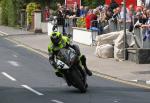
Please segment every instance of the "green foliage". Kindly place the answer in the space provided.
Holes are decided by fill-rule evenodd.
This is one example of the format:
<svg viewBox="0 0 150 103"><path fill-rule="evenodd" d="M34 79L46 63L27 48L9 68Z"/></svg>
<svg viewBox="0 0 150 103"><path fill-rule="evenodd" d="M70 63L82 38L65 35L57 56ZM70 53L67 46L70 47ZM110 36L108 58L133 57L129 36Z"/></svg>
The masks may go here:
<svg viewBox="0 0 150 103"><path fill-rule="evenodd" d="M34 12L37 8L37 4L33 2L32 2L28 4L26 8L27 16L27 25L32 23L32 16Z"/></svg>
<svg viewBox="0 0 150 103"><path fill-rule="evenodd" d="M3 25L13 26L17 24L17 21L19 16L19 12L18 12L20 7L22 6L23 2L23 0L1 0L0 4L1 4L2 11L0 12L2 12L1 15L1 20Z"/></svg>
<svg viewBox="0 0 150 103"><path fill-rule="evenodd" d="M2 14L2 16L1 20L3 25L8 25L8 13L7 4L7 0L2 0L1 3L2 12L1 10Z"/></svg>
<svg viewBox="0 0 150 103"><path fill-rule="evenodd" d="M77 27L84 28L86 27L85 20L85 18L78 18L76 23L77 25Z"/></svg>
<svg viewBox="0 0 150 103"><path fill-rule="evenodd" d="M14 5L12 0L7 0L7 4L8 18L8 25L10 26L14 26L15 25L16 17L15 12Z"/></svg>
<svg viewBox="0 0 150 103"><path fill-rule="evenodd" d="M95 8L100 5L104 5L105 0L82 0L82 5L87 6L89 6L91 8Z"/></svg>
<svg viewBox="0 0 150 103"><path fill-rule="evenodd" d="M1 20L2 16L2 9L0 4L0 26L2 24Z"/></svg>
<svg viewBox="0 0 150 103"><path fill-rule="evenodd" d="M53 10L57 10L56 2L51 2L50 4L50 8Z"/></svg>
<svg viewBox="0 0 150 103"><path fill-rule="evenodd" d="M49 5L52 10L57 10L57 3L64 4L64 0L50 0L50 5Z"/></svg>
<svg viewBox="0 0 150 103"><path fill-rule="evenodd" d="M35 10L39 8L40 5L36 4L38 3L32 2L28 4L26 8L27 16L27 25L32 23L32 16Z"/></svg>

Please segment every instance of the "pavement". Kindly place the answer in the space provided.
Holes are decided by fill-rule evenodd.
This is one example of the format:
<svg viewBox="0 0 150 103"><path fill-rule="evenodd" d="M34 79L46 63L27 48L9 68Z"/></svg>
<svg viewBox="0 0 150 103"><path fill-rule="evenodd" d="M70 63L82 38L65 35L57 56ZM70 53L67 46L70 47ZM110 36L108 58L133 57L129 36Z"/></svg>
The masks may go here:
<svg viewBox="0 0 150 103"><path fill-rule="evenodd" d="M95 46L88 46L73 42L74 43L78 45L79 45L82 54L86 55L87 59L87 64L90 70L91 70L96 74L103 75L103 77L107 76L107 78L111 79L113 78L121 81L125 81L150 87L150 64L137 64L133 62L129 61L116 61L115 59L111 58L109 58L105 59L96 57L95 52ZM5 35L8 39L19 42L20 45L23 45L22 44L26 46L46 55L48 52L47 53L47 48L49 41L49 37L46 33L40 34L34 34L33 32L29 32L21 29L11 28L13 27L0 26L0 35L1 35L5 37ZM48 58L48 55L47 56Z"/></svg>

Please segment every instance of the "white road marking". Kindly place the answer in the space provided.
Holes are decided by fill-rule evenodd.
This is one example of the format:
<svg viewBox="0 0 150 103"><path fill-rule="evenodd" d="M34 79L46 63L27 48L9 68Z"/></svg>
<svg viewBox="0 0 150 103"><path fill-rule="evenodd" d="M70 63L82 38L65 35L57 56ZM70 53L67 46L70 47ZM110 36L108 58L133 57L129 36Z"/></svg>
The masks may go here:
<svg viewBox="0 0 150 103"><path fill-rule="evenodd" d="M5 35L9 35L7 33L0 31L0 35L4 36Z"/></svg>
<svg viewBox="0 0 150 103"><path fill-rule="evenodd" d="M138 82L138 80L131 80L131 82Z"/></svg>
<svg viewBox="0 0 150 103"><path fill-rule="evenodd" d="M13 55L13 57L17 58L18 56L17 55Z"/></svg>
<svg viewBox="0 0 150 103"><path fill-rule="evenodd" d="M13 66L18 67L19 67L19 66L18 62L14 61L9 61L7 62Z"/></svg>
<svg viewBox="0 0 150 103"><path fill-rule="evenodd" d="M51 100L52 102L57 103L64 103L64 102L56 100Z"/></svg>
<svg viewBox="0 0 150 103"><path fill-rule="evenodd" d="M24 45L18 44L14 46L18 47L24 47Z"/></svg>
<svg viewBox="0 0 150 103"><path fill-rule="evenodd" d="M120 101L115 100L114 103L118 103Z"/></svg>
<svg viewBox="0 0 150 103"><path fill-rule="evenodd" d="M15 81L17 80L5 72L2 72L2 74L8 78L13 81Z"/></svg>
<svg viewBox="0 0 150 103"><path fill-rule="evenodd" d="M150 84L150 80L148 80L147 82L146 80L146 84Z"/></svg>
<svg viewBox="0 0 150 103"><path fill-rule="evenodd" d="M116 99L112 102L116 103L120 102L120 99Z"/></svg>
<svg viewBox="0 0 150 103"><path fill-rule="evenodd" d="M21 85L21 86L34 93L41 96L45 94L43 94L37 91L26 85Z"/></svg>

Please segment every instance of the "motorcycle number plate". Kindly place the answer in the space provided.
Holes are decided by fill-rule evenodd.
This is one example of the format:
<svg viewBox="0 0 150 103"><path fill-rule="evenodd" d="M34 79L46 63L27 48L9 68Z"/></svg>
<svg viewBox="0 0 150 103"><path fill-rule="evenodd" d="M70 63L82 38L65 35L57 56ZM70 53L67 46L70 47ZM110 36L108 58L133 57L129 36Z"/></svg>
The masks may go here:
<svg viewBox="0 0 150 103"><path fill-rule="evenodd" d="M59 60L57 60L57 64L58 68L65 69L69 69L69 66L68 66L63 62Z"/></svg>

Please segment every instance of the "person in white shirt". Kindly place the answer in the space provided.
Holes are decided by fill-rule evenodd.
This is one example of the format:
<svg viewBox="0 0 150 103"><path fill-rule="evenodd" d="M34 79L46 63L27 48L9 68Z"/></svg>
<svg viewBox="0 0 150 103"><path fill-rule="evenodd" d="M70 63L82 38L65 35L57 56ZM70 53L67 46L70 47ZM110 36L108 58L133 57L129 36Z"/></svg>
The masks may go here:
<svg viewBox="0 0 150 103"><path fill-rule="evenodd" d="M149 9L150 9L150 0L145 0L145 7Z"/></svg>
<svg viewBox="0 0 150 103"><path fill-rule="evenodd" d="M123 7L124 3L122 1L121 5L122 4L121 12L120 13L121 19L123 22L124 16L124 5ZM126 8L126 22L131 21L130 18L129 10Z"/></svg>
<svg viewBox="0 0 150 103"><path fill-rule="evenodd" d="M146 41L144 40L149 39L150 41L150 10L147 10L147 15L148 19L146 23L140 26L146 30L144 34L144 36L143 40Z"/></svg>

